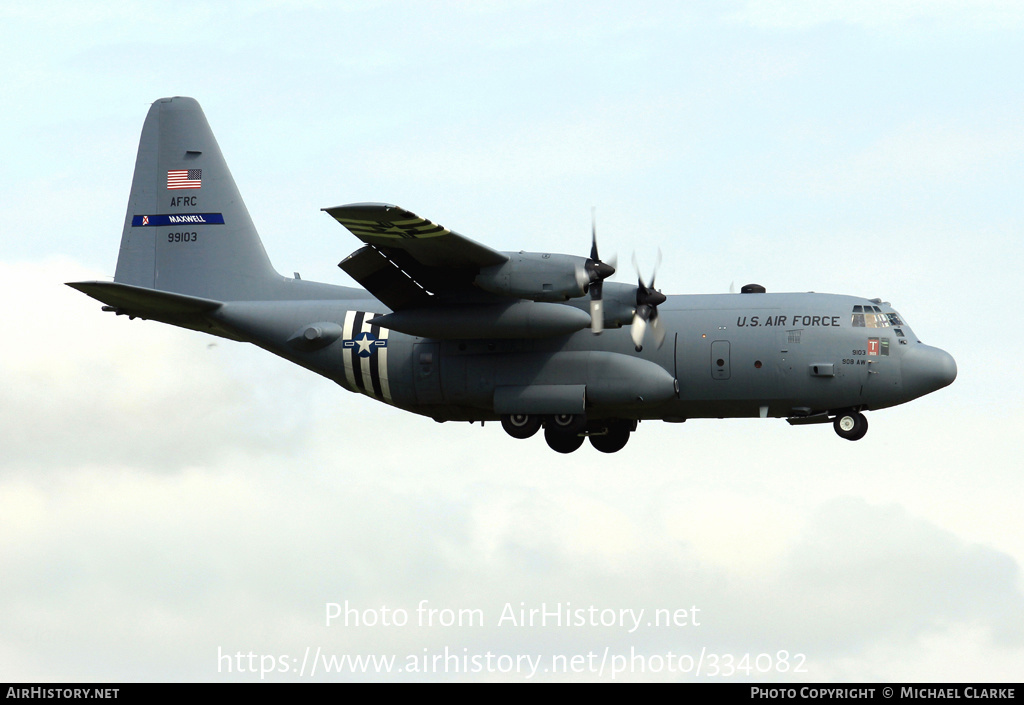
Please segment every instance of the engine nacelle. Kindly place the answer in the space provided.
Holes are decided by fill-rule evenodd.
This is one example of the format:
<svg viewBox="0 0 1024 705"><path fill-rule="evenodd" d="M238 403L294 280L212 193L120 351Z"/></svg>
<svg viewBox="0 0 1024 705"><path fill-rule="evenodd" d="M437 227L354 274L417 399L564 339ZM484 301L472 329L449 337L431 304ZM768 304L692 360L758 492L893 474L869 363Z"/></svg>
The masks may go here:
<svg viewBox="0 0 1024 705"><path fill-rule="evenodd" d="M538 301L562 301L582 296L587 293L590 281L585 266L588 259L570 255L520 252L508 254L509 258L507 262L482 269L473 282L485 291L501 295Z"/></svg>

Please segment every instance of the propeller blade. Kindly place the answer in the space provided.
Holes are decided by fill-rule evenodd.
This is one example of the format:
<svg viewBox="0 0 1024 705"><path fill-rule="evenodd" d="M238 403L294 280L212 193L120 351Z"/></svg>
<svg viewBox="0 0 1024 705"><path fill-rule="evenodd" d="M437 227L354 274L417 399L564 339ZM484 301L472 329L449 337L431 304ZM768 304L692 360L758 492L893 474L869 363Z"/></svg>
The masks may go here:
<svg viewBox="0 0 1024 705"><path fill-rule="evenodd" d="M634 317L631 328L631 337L635 347L639 350L642 346L643 337L647 326L646 320L640 315L640 311L638 310Z"/></svg>
<svg viewBox="0 0 1024 705"><path fill-rule="evenodd" d="M591 329L594 334L600 334L603 330L603 303L599 298L590 300Z"/></svg>
<svg viewBox="0 0 1024 705"><path fill-rule="evenodd" d="M651 314L650 325L652 333L657 349L660 349L664 343L666 336L666 331L657 312L656 307Z"/></svg>
<svg viewBox="0 0 1024 705"><path fill-rule="evenodd" d="M592 208L592 243L590 256L585 265L585 269L590 295L591 329L596 334L603 332L603 281L614 274L616 270L614 266L601 261L600 259L596 237L596 219Z"/></svg>
<svg viewBox="0 0 1024 705"><path fill-rule="evenodd" d="M657 252L657 256L656 260L652 274L650 288L654 290L657 271L659 269L662 259L662 252L659 246Z"/></svg>
<svg viewBox="0 0 1024 705"><path fill-rule="evenodd" d="M604 264L600 258L598 251L598 247L596 237L596 219L592 208L592 243L590 255L590 259L597 263ZM617 257L614 253L607 263L610 267L613 273L617 266Z"/></svg>
<svg viewBox="0 0 1024 705"><path fill-rule="evenodd" d="M633 264L637 271L638 283L636 295L636 308L632 326L631 336L638 353L642 348L642 342L646 328L650 327L656 344L659 349L663 345L666 334L658 316L657 306L666 301L666 296L653 287L662 257L660 247L649 286L645 285L634 252L633 257Z"/></svg>
<svg viewBox="0 0 1024 705"><path fill-rule="evenodd" d="M646 288L643 283L642 277L639 266L636 256L635 251L632 256L632 262L633 266L637 273L638 283L638 287L642 290Z"/></svg>

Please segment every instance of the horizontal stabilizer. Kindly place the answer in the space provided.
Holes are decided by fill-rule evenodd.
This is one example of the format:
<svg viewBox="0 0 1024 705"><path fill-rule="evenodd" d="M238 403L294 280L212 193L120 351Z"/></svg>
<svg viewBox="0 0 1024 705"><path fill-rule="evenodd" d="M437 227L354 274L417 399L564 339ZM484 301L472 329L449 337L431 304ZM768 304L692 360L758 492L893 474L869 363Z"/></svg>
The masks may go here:
<svg viewBox="0 0 1024 705"><path fill-rule="evenodd" d="M127 314L147 318L146 314L196 314L209 312L221 307L222 303L217 301L118 283L94 281L72 282L67 285Z"/></svg>
<svg viewBox="0 0 1024 705"><path fill-rule="evenodd" d="M86 281L66 283L71 287L99 300L119 315L155 320L236 340L243 339L223 326L208 315L223 307L223 302L113 282Z"/></svg>

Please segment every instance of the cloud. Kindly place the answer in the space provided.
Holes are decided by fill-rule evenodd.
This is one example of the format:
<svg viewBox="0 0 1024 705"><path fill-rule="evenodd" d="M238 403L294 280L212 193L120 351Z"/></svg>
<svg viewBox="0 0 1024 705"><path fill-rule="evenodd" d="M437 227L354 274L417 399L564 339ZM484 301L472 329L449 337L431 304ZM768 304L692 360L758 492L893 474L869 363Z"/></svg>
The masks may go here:
<svg viewBox="0 0 1024 705"><path fill-rule="evenodd" d="M1019 647L1024 633L1024 602L1019 585L1019 565L1008 555L980 545L968 545L949 532L910 515L899 506L871 506L861 499L835 499L820 507L788 557L781 563L780 578L786 588L801 596L789 604L816 617L803 623L827 625L826 633L819 634L819 648L835 647L835 634L844 634L848 650L879 638L879 634L889 634L900 640L911 640L924 633L945 631L951 625L983 625L999 639L1010 638Z"/></svg>
<svg viewBox="0 0 1024 705"><path fill-rule="evenodd" d="M510 654L584 654L608 646L614 654L700 653L803 653L809 670L796 678L849 677L883 666L880 654L923 646L946 653L951 638L968 635L960 647L968 654L1003 654L1020 649L1020 593L1015 562L997 551L970 544L900 508L845 497L811 505L809 514L794 506L778 508L795 516L795 531L775 560L736 565L731 552L701 555L684 535L666 525L675 498L657 499L646 486L637 490L576 484L572 491L498 472L463 466L431 473L429 462L417 466L430 480L409 485L414 470L361 457L328 459L316 455L217 465L170 475L94 468L51 482L6 479L0 486L0 558L6 569L0 593L1 650L15 651L24 673L43 679L255 679L259 676L222 670L217 651L300 656L310 644L331 653L435 654L447 646L458 652ZM646 610L643 624L633 633L619 626L497 623L504 611L569 609ZM419 626L417 611L423 599L431 610L479 610L486 622L461 627ZM656 608L695 617L699 625L656 627L649 624ZM360 617L325 626L327 602L350 606ZM744 513L745 507L723 492L709 501L727 518ZM400 628L373 623L385 610L406 612L412 622ZM720 529L693 516L693 536ZM882 673L898 680L906 672L891 663Z"/></svg>
<svg viewBox="0 0 1024 705"><path fill-rule="evenodd" d="M81 467L96 463L170 469L209 462L220 453L268 448L269 437L252 409L253 389L240 383L231 370L230 349L244 360L240 345L140 320L133 321L100 311L100 304L63 285L65 281L100 278L68 260L54 259L43 262L0 263L4 300L24 302L4 309L2 325L12 335L0 354L0 373L7 382L0 389L0 424L4 445L0 473L35 471L50 467ZM275 437L290 439L291 424L276 429Z"/></svg>

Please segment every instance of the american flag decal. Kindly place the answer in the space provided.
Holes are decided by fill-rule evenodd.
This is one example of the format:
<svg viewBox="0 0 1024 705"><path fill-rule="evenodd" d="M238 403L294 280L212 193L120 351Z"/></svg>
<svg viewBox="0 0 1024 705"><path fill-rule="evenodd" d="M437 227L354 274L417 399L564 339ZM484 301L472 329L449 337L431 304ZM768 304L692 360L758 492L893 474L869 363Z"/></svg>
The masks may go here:
<svg viewBox="0 0 1024 705"><path fill-rule="evenodd" d="M168 170L167 175L167 189L200 189L202 185L201 177L202 173L202 169L180 169L178 170Z"/></svg>

